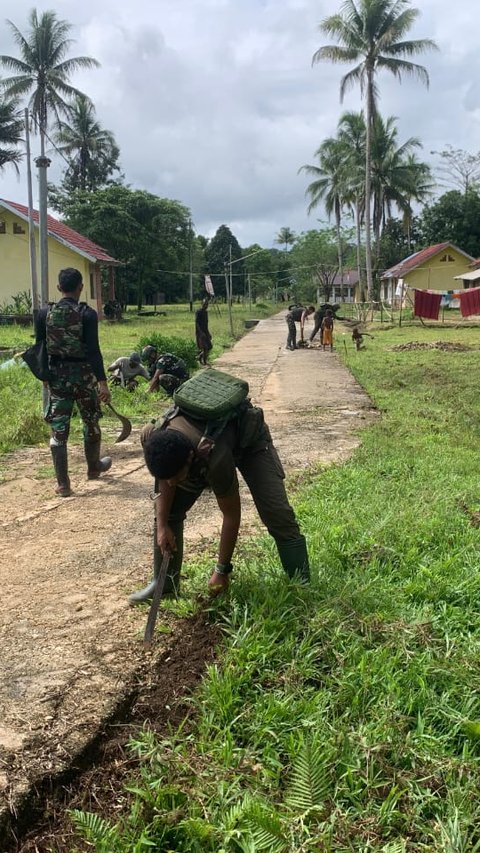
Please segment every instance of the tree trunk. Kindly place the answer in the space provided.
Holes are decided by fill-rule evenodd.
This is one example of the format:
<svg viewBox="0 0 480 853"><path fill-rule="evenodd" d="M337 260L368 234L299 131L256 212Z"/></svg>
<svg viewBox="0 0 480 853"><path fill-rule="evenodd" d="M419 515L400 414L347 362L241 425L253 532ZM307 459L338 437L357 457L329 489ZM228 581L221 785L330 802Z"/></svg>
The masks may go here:
<svg viewBox="0 0 480 853"><path fill-rule="evenodd" d="M373 69L368 67L367 74L366 119L366 157L365 188L365 241L366 261L367 295L369 300L373 302L373 283L372 266L371 243L371 157L372 135L372 127L374 110L373 107Z"/></svg>
<svg viewBox="0 0 480 853"><path fill-rule="evenodd" d="M337 243L338 263L338 272L340 279L340 294L342 301L344 297L343 263L342 241L341 228L341 214L340 205L337 198L335 206L336 226ZM335 294L335 287L334 292Z"/></svg>
<svg viewBox="0 0 480 853"><path fill-rule="evenodd" d="M364 295L363 290L364 292L361 262L361 228L360 205L358 194L355 201L356 217L356 239L357 243L356 250L357 262L358 282L360 301L364 301L363 297Z"/></svg>

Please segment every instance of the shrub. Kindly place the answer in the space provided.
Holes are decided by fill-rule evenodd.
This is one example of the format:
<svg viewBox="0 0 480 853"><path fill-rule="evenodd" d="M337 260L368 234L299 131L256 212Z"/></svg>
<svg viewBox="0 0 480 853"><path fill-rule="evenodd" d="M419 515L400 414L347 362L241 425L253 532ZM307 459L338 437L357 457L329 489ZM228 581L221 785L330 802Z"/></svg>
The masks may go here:
<svg viewBox="0 0 480 853"><path fill-rule="evenodd" d="M140 352L146 345L152 345L156 347L160 353L171 353L183 359L189 369L193 369L198 366L196 343L191 339L174 336L168 336L155 332L140 338L137 348Z"/></svg>

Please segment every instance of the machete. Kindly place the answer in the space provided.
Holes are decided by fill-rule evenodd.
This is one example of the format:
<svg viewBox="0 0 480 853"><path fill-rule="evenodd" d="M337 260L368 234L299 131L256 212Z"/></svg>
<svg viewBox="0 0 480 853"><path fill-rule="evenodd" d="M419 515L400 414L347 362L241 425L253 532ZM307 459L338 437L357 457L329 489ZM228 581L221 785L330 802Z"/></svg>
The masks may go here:
<svg viewBox="0 0 480 853"><path fill-rule="evenodd" d="M148 647L151 643L156 622L159 606L165 583L167 572L171 557L171 553L165 550L163 557L149 613L145 630L144 639L144 645Z"/></svg>
<svg viewBox="0 0 480 853"><path fill-rule="evenodd" d="M104 404L109 408L114 415L121 421L122 425L122 429L120 434L116 439L115 443L119 443L125 440L130 434L132 430L132 425L130 420L124 416L117 412L111 403Z"/></svg>

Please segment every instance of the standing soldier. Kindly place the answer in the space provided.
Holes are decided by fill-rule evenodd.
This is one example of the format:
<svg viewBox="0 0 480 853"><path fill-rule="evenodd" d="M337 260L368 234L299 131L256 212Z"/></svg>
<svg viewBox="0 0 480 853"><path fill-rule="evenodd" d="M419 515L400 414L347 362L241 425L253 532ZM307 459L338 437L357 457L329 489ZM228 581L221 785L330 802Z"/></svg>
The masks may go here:
<svg viewBox="0 0 480 853"><path fill-rule="evenodd" d="M59 272L58 290L62 293L62 298L39 312L36 324L36 342L45 341L49 358L49 402L45 417L51 428L50 446L57 482L56 494L62 497L70 496L71 490L68 472L67 444L73 407L76 402L83 422L84 448L88 467L87 474L89 480L96 479L111 467L111 457L100 458L101 431L98 422L102 416L99 401L107 403L111 400L98 339L98 320L96 311L79 300L83 285L81 273L72 267Z"/></svg>
<svg viewBox="0 0 480 853"><path fill-rule="evenodd" d="M199 351L198 358L201 365L206 365L208 361L208 357L209 353L212 349L212 338L209 331L208 320L208 311L209 301L207 298L203 300L201 308L196 311L195 318L195 330L197 347Z"/></svg>

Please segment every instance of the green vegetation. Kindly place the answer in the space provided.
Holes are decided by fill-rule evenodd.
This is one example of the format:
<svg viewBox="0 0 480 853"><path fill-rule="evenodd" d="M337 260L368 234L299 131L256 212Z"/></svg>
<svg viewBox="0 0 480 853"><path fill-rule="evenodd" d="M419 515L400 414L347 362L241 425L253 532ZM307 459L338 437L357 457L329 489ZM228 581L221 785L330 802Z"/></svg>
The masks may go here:
<svg viewBox="0 0 480 853"><path fill-rule="evenodd" d="M111 324L103 321L100 325L100 342L106 367L121 355L127 355L151 341L165 344L166 350L175 352L185 358L190 368L195 367L194 316L185 305L162 306L167 316L144 317L128 314L123 322ZM0 370L0 418L2 425L0 436L0 453L46 441L49 430L43 421L41 401L41 385L26 368L21 367ZM113 403L138 426L157 414L167 399L163 392L148 395L146 382L141 380L134 394L116 386L112 389ZM209 308L209 322L214 344L212 358L218 357L224 349L232 345L226 304ZM1 327L1 345L19 352L32 344L32 328L13 325ZM246 305L233 305L234 334L238 338L245 333L244 320L251 317L263 318L270 315L275 308L261 303L252 305L251 313ZM81 423L79 417L73 417L71 441L81 441Z"/></svg>
<svg viewBox="0 0 480 853"><path fill-rule="evenodd" d="M480 330L411 327L378 331L364 352L348 352L349 365L373 398L382 416L362 434L363 443L348 463L320 472L296 493L296 509L308 536L314 580L309 591L287 583L279 568L270 539L241 542L230 599L213 605L211 617L224 626L225 638L217 664L211 666L195 698L196 718L160 741L148 730L138 733L130 746L141 758L141 772L130 784L130 811L110 824L97 815L73 813L74 821L98 851L200 851L292 853L320 851L423 851L455 853L480 850L479 722L480 718L480 551L478 523L480 504L478 449L480 414L477 376L480 368ZM433 349L392 349L410 342L432 343L440 339L472 348L462 352ZM203 587L208 555L187 572L195 589Z"/></svg>

